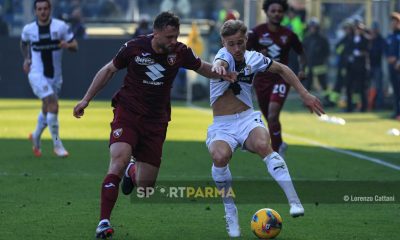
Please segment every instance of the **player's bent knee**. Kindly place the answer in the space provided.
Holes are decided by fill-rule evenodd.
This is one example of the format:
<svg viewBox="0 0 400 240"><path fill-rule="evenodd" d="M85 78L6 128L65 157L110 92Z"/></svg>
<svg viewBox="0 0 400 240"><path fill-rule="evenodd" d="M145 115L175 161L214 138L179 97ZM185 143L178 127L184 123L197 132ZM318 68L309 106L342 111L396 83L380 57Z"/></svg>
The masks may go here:
<svg viewBox="0 0 400 240"><path fill-rule="evenodd" d="M108 174L112 174L117 175L121 177L124 173L124 172L126 165L121 162L116 162L112 161L110 164L108 172Z"/></svg>
<svg viewBox="0 0 400 240"><path fill-rule="evenodd" d="M268 117L267 115L267 120L268 124L275 124L279 123L279 114L277 113L269 113Z"/></svg>
<svg viewBox="0 0 400 240"><path fill-rule="evenodd" d="M129 157L126 157L124 154L120 153L118 154L114 154L112 155L110 164L108 172L110 174L114 174L120 176L122 176L127 165L129 161Z"/></svg>
<svg viewBox="0 0 400 240"><path fill-rule="evenodd" d="M214 165L220 167L226 166L229 162L231 155L230 151L228 151L224 149L215 149L211 152L211 156L213 160Z"/></svg>

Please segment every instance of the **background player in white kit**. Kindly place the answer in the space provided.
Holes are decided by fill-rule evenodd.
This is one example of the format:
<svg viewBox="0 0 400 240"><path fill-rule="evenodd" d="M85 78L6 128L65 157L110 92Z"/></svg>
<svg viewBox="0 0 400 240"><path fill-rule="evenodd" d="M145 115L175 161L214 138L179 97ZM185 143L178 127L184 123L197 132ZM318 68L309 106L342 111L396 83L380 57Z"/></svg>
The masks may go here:
<svg viewBox="0 0 400 240"><path fill-rule="evenodd" d="M62 80L61 62L62 58L62 49L66 49L77 52L78 44L68 26L65 22L50 17L51 13L51 5L50 0L35 0L33 5L37 20L24 26L21 36L21 50L24 58L23 69L26 74L28 74L29 82L35 95L42 100L42 109L39 114L36 129L30 136L33 146L33 152L36 157L41 157L40 138L43 131L48 125L53 141L55 154L60 157L67 157L68 153L64 147L59 137L58 106L58 92L61 90Z"/></svg>
<svg viewBox="0 0 400 240"><path fill-rule="evenodd" d="M228 71L238 71L237 82L231 83L215 79L210 81L210 100L213 111L214 120L208 129L207 140L206 142L213 161L212 176L219 190L227 192L231 185L232 179L228 164L236 148L240 146L244 149L259 155L266 164L268 171L284 191L290 205L290 214L295 217L304 215L304 209L293 186L285 161L280 155L272 150L269 139L269 134L261 119L261 113L253 110L251 87L255 74L259 72L268 71L279 74L298 92L305 106L318 115L325 113L319 100L304 88L297 77L287 66L274 61L255 51L246 51L247 33L247 27L239 20L229 20L222 25L220 33L224 48L220 49L214 59L213 68L218 72L223 65ZM225 208L228 236L233 237L240 237L240 232L237 209L232 197L222 197Z"/></svg>

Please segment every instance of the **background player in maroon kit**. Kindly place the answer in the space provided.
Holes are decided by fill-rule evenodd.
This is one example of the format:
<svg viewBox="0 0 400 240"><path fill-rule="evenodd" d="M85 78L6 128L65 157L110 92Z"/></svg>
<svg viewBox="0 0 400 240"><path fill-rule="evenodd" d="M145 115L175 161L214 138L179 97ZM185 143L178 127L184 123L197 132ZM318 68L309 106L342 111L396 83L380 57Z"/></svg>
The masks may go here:
<svg viewBox="0 0 400 240"><path fill-rule="evenodd" d="M266 14L268 19L267 23L261 24L257 26L249 32L249 38L247 48L255 50L274 60L287 65L288 63L289 52L291 48L299 55L299 60L300 70L298 74L299 79L304 79L304 68L306 60L302 45L297 36L288 28L281 26L281 22L288 7L287 0L266 0L263 5L263 9ZM267 119L273 150L278 152L283 158L287 145L282 141L281 128L279 117L290 88L290 85L281 78L280 75L268 72L263 72L256 75L253 85L257 94L258 103L265 118Z"/></svg>
<svg viewBox="0 0 400 240"><path fill-rule="evenodd" d="M180 23L177 16L169 12L163 12L156 17L153 27L154 34L140 37L127 42L122 47L112 61L106 64L95 76L92 83L84 97L75 107L73 111L74 116L79 118L84 114L84 110L93 98L107 83L116 71L127 67L127 73L124 80L124 84L112 99L112 105L114 109L114 118L111 124L110 145L110 153L111 159L108 171L101 188L101 208L100 221L96 231L96 238L109 238L114 232L109 220L111 213L118 196L119 184L131 157L135 157L137 161L131 169L130 175L136 186L143 187L153 186L156 180L161 162L162 148L165 138L171 110L170 101L170 95L172 84L180 67L193 70L208 78L221 78L224 74L224 78L232 81L236 79L236 73L226 73L225 69L216 69L213 73L210 65L194 55L193 51L184 44L177 41ZM223 70L221 75L214 73Z"/></svg>

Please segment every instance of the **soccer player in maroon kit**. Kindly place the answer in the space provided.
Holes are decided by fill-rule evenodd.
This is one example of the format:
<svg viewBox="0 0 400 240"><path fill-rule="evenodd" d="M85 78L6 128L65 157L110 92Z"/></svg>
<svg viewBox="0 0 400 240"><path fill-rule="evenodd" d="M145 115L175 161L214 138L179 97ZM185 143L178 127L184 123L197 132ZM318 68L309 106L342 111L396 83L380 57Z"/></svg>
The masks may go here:
<svg viewBox="0 0 400 240"><path fill-rule="evenodd" d="M287 65L288 64L289 52L291 48L299 55L299 71L298 76L300 80L304 79L304 68L306 60L302 45L296 34L289 29L280 25L284 15L288 8L287 0L265 0L263 4L263 9L267 16L268 22L257 26L249 32L249 38L247 48L260 52L271 59ZM290 85L277 74L269 72L263 72L256 75L253 85L256 92L259 105L262 112L267 121L272 143L273 150L279 153L283 158L287 145L282 141L281 126L279 116L289 92Z"/></svg>
<svg viewBox="0 0 400 240"><path fill-rule="evenodd" d="M110 144L110 152L111 160L107 174L102 184L101 193L101 208L100 221L96 231L96 238L106 239L112 236L114 231L109 221L112 210L118 197L118 187L125 170L132 156L137 160L134 164L129 164L124 180L124 185L126 177L130 182L132 187L124 192L126 194L130 193L134 185L140 187L152 187L155 183L161 162L162 148L165 138L171 110L170 99L171 87L180 67L193 70L208 78L223 78L233 82L236 78L236 73L227 73L224 68L211 70L212 66L194 55L193 51L184 44L177 41L180 23L177 16L169 12L163 12L156 17L153 27L153 34L139 37L125 43L114 58L98 71L84 97L75 107L73 111L74 116L79 118L84 114L84 110L93 98L107 83L116 71L126 68L127 72L122 86L112 100L114 118L111 124Z"/></svg>

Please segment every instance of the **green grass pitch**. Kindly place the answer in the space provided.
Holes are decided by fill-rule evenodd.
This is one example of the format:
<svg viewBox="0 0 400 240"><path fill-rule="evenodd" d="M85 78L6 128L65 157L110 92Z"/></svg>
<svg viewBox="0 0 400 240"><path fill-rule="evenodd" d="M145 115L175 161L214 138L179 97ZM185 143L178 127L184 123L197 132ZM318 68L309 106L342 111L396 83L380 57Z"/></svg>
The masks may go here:
<svg viewBox="0 0 400 240"><path fill-rule="evenodd" d="M283 193L272 183L264 165L256 155L239 151L235 153L230 165L234 180L234 187L249 184L253 197L244 196L237 192L239 215L243 239L256 239L250 229L250 220L253 213L261 208L268 207L277 210L283 218L283 229L277 239L283 240L358 239L399 239L400 213L400 171L357 157L335 151L339 149L400 166L400 138L385 133L391 128L399 128L399 123L383 117L389 113L346 114L337 112L332 114L343 118L348 122L343 126L322 122L295 103L290 102L282 116L285 140L289 145L286 160L305 207L305 216L297 219L290 218L288 205L283 198ZM74 119L71 112L76 101L60 101L60 135L71 156L62 160L53 155L49 132L45 130L42 143L43 157L37 158L33 157L27 136L34 129L40 104L39 100L14 100L2 99L0 105L0 239L10 240L33 239L93 239L95 228L98 222L100 185L107 169L109 160L108 145L109 126L112 116L110 102L96 101L91 104L82 119ZM116 232L113 239L119 240L138 239L228 239L225 227L223 206L218 199L203 199L177 202L142 202L120 194L111 220ZM206 130L212 119L210 111L185 107L181 104L175 104L164 149L163 161L158 179L159 183L171 181L187 185L191 183L211 183L211 161L205 145ZM390 202L343 202L344 194L357 196L394 195L395 201ZM332 150L320 146L330 146Z"/></svg>

